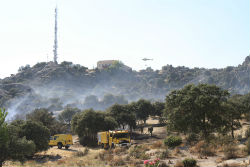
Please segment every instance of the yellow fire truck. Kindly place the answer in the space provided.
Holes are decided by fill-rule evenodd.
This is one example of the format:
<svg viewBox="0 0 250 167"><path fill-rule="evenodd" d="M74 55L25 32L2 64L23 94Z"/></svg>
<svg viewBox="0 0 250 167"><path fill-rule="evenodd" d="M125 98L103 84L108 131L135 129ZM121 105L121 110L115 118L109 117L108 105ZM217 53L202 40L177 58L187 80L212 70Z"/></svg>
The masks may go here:
<svg viewBox="0 0 250 167"><path fill-rule="evenodd" d="M114 148L116 146L130 146L131 144L131 140L130 135L128 130L113 130L115 131L110 131L98 132L97 136L98 140L98 145L102 146L102 148Z"/></svg>
<svg viewBox="0 0 250 167"><path fill-rule="evenodd" d="M60 149L63 147L65 147L67 149L71 146L69 145L73 145L72 135L70 134L57 134L55 135L50 137L49 146L58 146L59 150Z"/></svg>

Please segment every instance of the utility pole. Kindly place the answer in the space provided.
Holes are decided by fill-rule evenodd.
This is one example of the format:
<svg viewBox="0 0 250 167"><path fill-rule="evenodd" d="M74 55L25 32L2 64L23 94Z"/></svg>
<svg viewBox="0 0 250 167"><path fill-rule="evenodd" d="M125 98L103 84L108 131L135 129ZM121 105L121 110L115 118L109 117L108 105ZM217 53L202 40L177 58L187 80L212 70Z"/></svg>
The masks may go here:
<svg viewBox="0 0 250 167"><path fill-rule="evenodd" d="M54 44L53 49L54 47L53 51L54 55L54 63L57 64L57 57L58 59L57 54L58 43L57 38L57 6L55 9L55 20L54 35Z"/></svg>

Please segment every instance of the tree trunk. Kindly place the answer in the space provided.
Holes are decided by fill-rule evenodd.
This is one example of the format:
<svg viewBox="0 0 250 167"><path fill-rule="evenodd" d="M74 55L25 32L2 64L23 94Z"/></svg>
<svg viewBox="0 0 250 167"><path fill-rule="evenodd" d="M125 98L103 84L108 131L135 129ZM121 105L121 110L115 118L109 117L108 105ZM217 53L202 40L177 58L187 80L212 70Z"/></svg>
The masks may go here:
<svg viewBox="0 0 250 167"><path fill-rule="evenodd" d="M233 140L234 138L234 134L233 121L231 123L231 133Z"/></svg>
<svg viewBox="0 0 250 167"><path fill-rule="evenodd" d="M205 123L206 119L205 114L204 112L203 123L203 135L206 140L207 136L207 132L206 127L206 121Z"/></svg>

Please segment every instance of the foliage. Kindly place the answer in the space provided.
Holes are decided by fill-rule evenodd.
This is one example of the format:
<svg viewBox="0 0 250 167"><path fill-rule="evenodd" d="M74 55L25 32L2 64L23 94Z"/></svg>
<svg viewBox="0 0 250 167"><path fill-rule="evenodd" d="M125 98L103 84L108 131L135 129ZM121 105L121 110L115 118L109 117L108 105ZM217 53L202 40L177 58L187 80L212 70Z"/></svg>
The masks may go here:
<svg viewBox="0 0 250 167"><path fill-rule="evenodd" d="M131 107L130 105L123 105L115 104L111 106L108 110L108 111L112 117L116 120L119 126L123 126L123 129L125 125L129 125L130 129L133 130L131 129L135 128L136 124L136 118L134 113L132 112Z"/></svg>
<svg viewBox="0 0 250 167"><path fill-rule="evenodd" d="M191 158L185 158L182 162L184 165L184 167L195 167L197 162L195 159Z"/></svg>
<svg viewBox="0 0 250 167"><path fill-rule="evenodd" d="M157 102L159 101L155 102L152 104L153 108L153 109L150 115L155 116L159 116L160 118L163 114L163 111L165 107L165 103L161 102Z"/></svg>
<svg viewBox="0 0 250 167"><path fill-rule="evenodd" d="M36 122L40 122L43 125L49 129L51 135L53 135L59 133L63 133L65 130L65 128L63 124L59 122L53 117L53 113L48 111L48 109L42 108L38 109L36 109L30 113L26 115L26 119L29 120Z"/></svg>
<svg viewBox="0 0 250 167"><path fill-rule="evenodd" d="M50 134L48 128L47 128L40 123L39 122L27 121L22 125L21 126L21 131L20 136L23 137L25 136L27 140L32 140L36 146L36 152L41 151L47 150L49 147L48 142L49 144L49 140Z"/></svg>
<svg viewBox="0 0 250 167"><path fill-rule="evenodd" d="M82 157L88 154L89 150L89 148L87 147L85 147L84 151L78 151L74 154L77 155L75 156Z"/></svg>
<svg viewBox="0 0 250 167"><path fill-rule="evenodd" d="M9 143L8 153L11 157L12 160L17 160L21 162L24 162L28 157L33 156L36 151L36 146L32 140L27 140L26 137L18 138L17 136L11 135Z"/></svg>
<svg viewBox="0 0 250 167"><path fill-rule="evenodd" d="M6 154L7 156L8 141L9 139L8 138L7 123L5 121L6 115L7 117L7 113L4 108L3 111L0 107L0 151L1 149L0 154L0 166L2 166L2 164L7 158Z"/></svg>
<svg viewBox="0 0 250 167"><path fill-rule="evenodd" d="M25 161L27 157L31 156L35 153L35 149L36 147L33 141L25 139L27 138L25 137L19 137L19 132L21 128L17 129L19 130L18 132L16 127L15 129L15 126L10 126L5 123L5 118L7 114L5 111L0 109L0 157L0 166L2 166L3 162L7 160L11 160L23 162Z"/></svg>
<svg viewBox="0 0 250 167"><path fill-rule="evenodd" d="M204 141L200 141L194 146L193 151L198 153L202 156L213 156L215 154L215 150L213 146L208 142Z"/></svg>
<svg viewBox="0 0 250 167"><path fill-rule="evenodd" d="M162 159L166 159L169 155L169 150L168 149L164 150L162 153L161 151L160 158Z"/></svg>
<svg viewBox="0 0 250 167"><path fill-rule="evenodd" d="M129 156L133 157L137 159L147 159L150 157L146 157L149 155L146 154L147 148L145 146L141 145L136 145L129 148Z"/></svg>
<svg viewBox="0 0 250 167"><path fill-rule="evenodd" d="M224 120L226 123L227 124L223 130L225 132L229 131L230 129L232 137L234 138L234 130L236 130L241 127L241 125L240 121L242 118L243 112L244 114L246 109L245 107L243 103L242 104L240 97L236 95L237 96L233 96L225 103L223 103L224 111L225 109L224 113L225 113L223 117L224 117Z"/></svg>
<svg viewBox="0 0 250 167"><path fill-rule="evenodd" d="M186 139L187 141L187 143L191 144L198 141L199 137L197 134L193 133L192 133L188 135Z"/></svg>
<svg viewBox="0 0 250 167"><path fill-rule="evenodd" d="M246 150L249 156L250 154L250 137L248 138L247 139L246 146Z"/></svg>
<svg viewBox="0 0 250 167"><path fill-rule="evenodd" d="M164 141L164 144L169 147L172 148L173 148L180 145L182 142L182 141L181 137L177 136L171 136L167 137Z"/></svg>
<svg viewBox="0 0 250 167"><path fill-rule="evenodd" d="M153 111L153 107L151 103L150 102L150 101L142 99L141 99L136 102L134 102L130 104L131 106L131 110L136 114L136 118L137 120L141 120L144 121L145 124L148 117L152 112Z"/></svg>
<svg viewBox="0 0 250 167"><path fill-rule="evenodd" d="M102 131L109 130L113 130L116 126L117 128L117 123L113 118L109 117L106 113L95 111L92 109L88 109L90 110L85 110L82 112L75 114L72 119L72 124L71 126L75 133L77 133L80 138L80 143L83 145L88 145L93 146L93 144L96 144L96 136L97 132Z"/></svg>
<svg viewBox="0 0 250 167"><path fill-rule="evenodd" d="M229 94L228 92L214 85L200 84L196 86L194 85L186 85L183 89L179 90L173 90L170 94L166 96L166 104L165 115L167 115L169 121L168 125L170 129L174 129L180 132L193 133L197 133L201 132L205 138L212 132L214 132L225 126L227 124L223 120L224 113L221 103L225 101Z"/></svg>
<svg viewBox="0 0 250 167"><path fill-rule="evenodd" d="M74 115L79 112L81 111L79 110L81 109L68 107L62 111L58 116L58 118L60 121L69 125L71 124L71 122L73 115Z"/></svg>
<svg viewBox="0 0 250 167"><path fill-rule="evenodd" d="M237 150L238 150L237 146L235 142L231 142L230 144L226 145L224 145L223 149L224 155L226 159L237 158Z"/></svg>

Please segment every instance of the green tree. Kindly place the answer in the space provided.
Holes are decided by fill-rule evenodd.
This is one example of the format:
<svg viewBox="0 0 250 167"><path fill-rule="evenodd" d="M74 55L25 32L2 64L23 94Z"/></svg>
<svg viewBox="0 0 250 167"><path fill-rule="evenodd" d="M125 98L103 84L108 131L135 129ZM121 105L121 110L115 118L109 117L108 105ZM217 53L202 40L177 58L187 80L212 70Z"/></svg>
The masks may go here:
<svg viewBox="0 0 250 167"><path fill-rule="evenodd" d="M56 133L61 133L65 132L66 127L63 124L58 121L53 117L53 113L48 111L48 109L42 108L38 109L36 109L29 114L26 115L26 119L29 120L36 122L40 122L43 125L49 129L51 135L58 134Z"/></svg>
<svg viewBox="0 0 250 167"><path fill-rule="evenodd" d="M242 118L242 114L244 113L245 109L245 107L238 98L237 96L233 96L225 103L224 104L224 117L223 115L224 120L227 124L223 130L224 133L228 131L231 131L231 135L233 139L234 137L234 130L236 130L241 127L241 125L240 121Z"/></svg>
<svg viewBox="0 0 250 167"><path fill-rule="evenodd" d="M226 102L229 95L228 91L223 90L215 85L202 84L196 85L198 86L192 85L186 85L183 89L179 90L175 90L170 93L166 98L166 107L165 112L168 118L168 124L169 128L171 128L181 132L194 132L198 133L201 132L205 138L212 132L218 131L220 129L225 126L225 122L223 120L223 116L224 112L223 111L222 102Z"/></svg>
<svg viewBox="0 0 250 167"><path fill-rule="evenodd" d="M8 138L7 123L5 121L6 115L7 117L7 113L3 108L3 111L0 107L0 151L1 149L0 154L0 167L2 167L3 162L7 159L7 154L8 142Z"/></svg>
<svg viewBox="0 0 250 167"><path fill-rule="evenodd" d="M11 125L7 125L7 123L5 123L5 119L7 114L5 111L0 109L0 167L3 165L4 161L9 160L19 161L23 163L26 159L27 157L32 156L35 152L35 147L36 147L33 141L27 140L25 136L21 138L19 137L19 133L21 128L16 128L15 126Z"/></svg>
<svg viewBox="0 0 250 167"><path fill-rule="evenodd" d="M71 124L71 122L73 115L74 115L79 112L80 112L80 109L76 108L67 107L66 109L61 112L58 116L58 118L60 121L69 125Z"/></svg>
<svg viewBox="0 0 250 167"><path fill-rule="evenodd" d="M107 130L113 130L116 126L117 128L117 123L114 119L103 112L95 111L92 109L87 109L89 110L84 110L83 112L75 114L73 117L71 126L75 133L77 133L80 139L80 143L83 145L87 145L91 146L92 145L96 145L96 138L97 132Z"/></svg>
<svg viewBox="0 0 250 167"><path fill-rule="evenodd" d="M114 128L118 127L118 124L114 118L110 116L106 116L104 119L104 126L105 124L104 130L108 131L109 130L114 130Z"/></svg>
<svg viewBox="0 0 250 167"><path fill-rule="evenodd" d="M152 116L162 116L163 115L163 111L165 107L165 103L163 102L157 102L159 101L156 102L152 104L153 108L152 112L151 113Z"/></svg>
<svg viewBox="0 0 250 167"><path fill-rule="evenodd" d="M135 129L136 124L136 120L135 113L133 113L131 109L131 105L127 104L128 105L113 104L108 110L109 114L117 121L118 125L123 127L124 130L125 125L129 125L131 132L134 127Z"/></svg>
<svg viewBox="0 0 250 167"><path fill-rule="evenodd" d="M146 121L151 113L152 113L153 109L153 108L152 104L147 100L141 99L136 102L134 102L130 104L131 106L131 110L135 112L136 116L137 121L138 120L140 120L144 121L144 125L146 122Z"/></svg>
<svg viewBox="0 0 250 167"><path fill-rule="evenodd" d="M31 121L26 121L21 127L20 137L26 137L27 140L32 140L36 146L36 152L40 151L44 151L48 149L49 147L48 142L49 144L49 140L50 134L49 129L41 124L42 123Z"/></svg>

